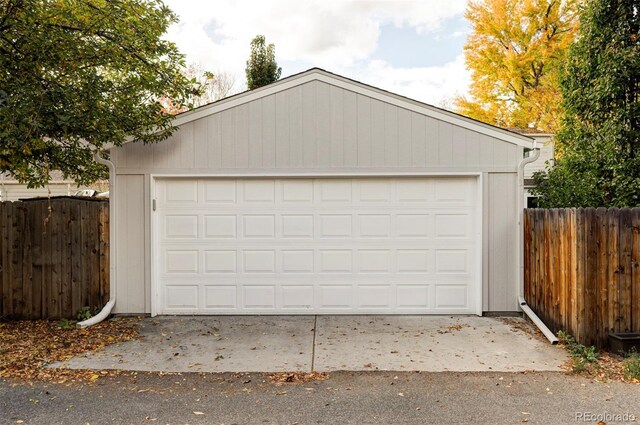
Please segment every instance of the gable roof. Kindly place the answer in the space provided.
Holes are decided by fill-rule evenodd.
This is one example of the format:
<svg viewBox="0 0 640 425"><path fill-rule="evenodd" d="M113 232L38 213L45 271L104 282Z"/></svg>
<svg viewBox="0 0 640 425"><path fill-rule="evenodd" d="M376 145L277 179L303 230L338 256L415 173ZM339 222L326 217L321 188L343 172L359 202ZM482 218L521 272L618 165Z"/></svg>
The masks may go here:
<svg viewBox="0 0 640 425"><path fill-rule="evenodd" d="M498 127L415 100L368 85L327 71L319 68L312 68L306 71L290 76L263 87L240 93L177 115L172 124L178 126L282 91L313 81L320 81L357 93L443 121L510 143L527 148L534 148L534 140L530 137Z"/></svg>

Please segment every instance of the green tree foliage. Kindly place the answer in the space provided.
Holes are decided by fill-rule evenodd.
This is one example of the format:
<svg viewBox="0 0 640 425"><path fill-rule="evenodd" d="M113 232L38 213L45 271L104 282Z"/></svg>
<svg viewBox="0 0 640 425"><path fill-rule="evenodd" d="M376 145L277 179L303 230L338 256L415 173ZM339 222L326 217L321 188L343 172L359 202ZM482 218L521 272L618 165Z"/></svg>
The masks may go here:
<svg viewBox="0 0 640 425"><path fill-rule="evenodd" d="M573 42L577 28L577 0L486 0L470 2L465 15L473 27L464 48L467 66L472 72L469 96L456 98L456 111L473 118L499 126L525 128L532 126L541 130L552 131L556 129L562 112L560 106L559 74L569 47Z"/></svg>
<svg viewBox="0 0 640 425"><path fill-rule="evenodd" d="M171 116L163 112L160 98L170 98L175 104L184 105L198 90L198 85L180 73L185 61L174 44L161 38L169 25L178 19L160 0L1 0L0 9L0 171L9 172L32 187L44 185L50 180L49 171L57 169L80 183L89 183L104 172L92 159L93 152L109 144L120 145L130 138L148 143L163 140L172 133Z"/></svg>
<svg viewBox="0 0 640 425"><path fill-rule="evenodd" d="M249 90L261 87L277 81L280 77L282 70L277 64L275 57L275 48L274 44L266 45L265 37L262 35L258 35L251 41L251 52L249 60L246 63L246 70L247 86Z"/></svg>
<svg viewBox="0 0 640 425"><path fill-rule="evenodd" d="M640 12L637 0L587 0L581 15L580 37L571 49L562 86L565 114L558 136L558 158L555 166L544 173L535 175L538 186L535 192L541 196L540 205L546 207L613 207L640 206L640 21Z"/></svg>

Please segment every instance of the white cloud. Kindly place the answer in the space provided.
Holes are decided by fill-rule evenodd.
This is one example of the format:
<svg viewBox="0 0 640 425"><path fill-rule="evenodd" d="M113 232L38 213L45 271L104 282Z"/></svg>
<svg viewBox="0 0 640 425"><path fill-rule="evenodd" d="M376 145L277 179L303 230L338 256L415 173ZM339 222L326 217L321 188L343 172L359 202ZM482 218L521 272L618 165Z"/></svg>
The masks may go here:
<svg viewBox="0 0 640 425"><path fill-rule="evenodd" d="M278 62L292 63L294 71L313 66L318 66L356 79L360 76L370 84L406 94L424 100L438 99L463 87L458 81L446 78L448 72L460 77L464 64L460 60L437 67L402 69L389 64L370 60L377 47L382 26L391 24L399 27L412 28L418 35L436 31L446 19L462 15L466 4L464 0L390 0L385 1L331 0L273 0L267 1L231 0L165 0L166 4L180 16L180 23L171 27L167 35L187 56L188 61L199 62L209 70L225 70L236 75L238 81L244 81L244 69L251 39L258 34L264 34L268 43L275 43ZM285 68L282 72L286 75L292 73Z"/></svg>
<svg viewBox="0 0 640 425"><path fill-rule="evenodd" d="M372 61L363 69L358 71L352 78L388 91L437 106L452 99L457 94L462 94L466 92L470 81L470 74L465 65L463 55L459 55L454 61L438 66L414 68L397 68L383 61Z"/></svg>

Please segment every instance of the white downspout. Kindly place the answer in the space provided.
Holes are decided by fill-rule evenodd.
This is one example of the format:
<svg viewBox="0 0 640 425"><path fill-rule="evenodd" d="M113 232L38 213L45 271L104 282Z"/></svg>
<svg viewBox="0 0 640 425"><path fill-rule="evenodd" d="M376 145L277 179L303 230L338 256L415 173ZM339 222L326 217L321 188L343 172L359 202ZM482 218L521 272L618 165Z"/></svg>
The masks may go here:
<svg viewBox="0 0 640 425"><path fill-rule="evenodd" d="M117 233L116 228L116 176L114 163L102 157L98 151L94 155L94 160L100 164L106 165L109 170L109 241L110 245L109 250L109 260L110 264L109 269L110 276L109 289L110 298L108 302L98 314L86 320L77 323L76 328L81 329L97 324L107 318L111 313L116 301L116 237Z"/></svg>
<svg viewBox="0 0 640 425"><path fill-rule="evenodd" d="M517 235L518 257L518 267L517 271L518 287L518 304L523 311L533 322L540 330L550 342L552 344L558 344L558 339L553 333L531 309L524 298L524 251L523 236L524 232L523 221L524 197L524 169L525 165L535 161L540 157L540 150L537 146L537 144L534 140L533 151L533 155L523 159L518 166L518 190L516 206L518 214L518 230Z"/></svg>

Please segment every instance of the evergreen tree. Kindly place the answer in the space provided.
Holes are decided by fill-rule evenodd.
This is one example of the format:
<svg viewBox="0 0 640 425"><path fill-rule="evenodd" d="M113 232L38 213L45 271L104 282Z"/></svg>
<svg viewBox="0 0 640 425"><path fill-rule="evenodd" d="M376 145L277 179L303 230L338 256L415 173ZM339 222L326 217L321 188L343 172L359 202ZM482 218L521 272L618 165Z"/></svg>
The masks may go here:
<svg viewBox="0 0 640 425"><path fill-rule="evenodd" d="M541 196L540 205L546 207L615 206L619 207L640 206L640 78L640 7L637 0L587 0L581 15L580 34L576 43L571 49L565 75L561 85L565 115L558 137L558 158L554 167L544 173L534 176L539 186L534 192Z"/></svg>
<svg viewBox="0 0 640 425"><path fill-rule="evenodd" d="M251 54L249 59L246 64L246 70L247 86L249 90L261 87L277 81L280 77L282 70L277 64L275 57L275 48L274 44L266 45L265 38L263 35L258 35L251 41Z"/></svg>

